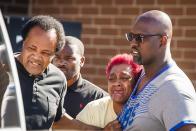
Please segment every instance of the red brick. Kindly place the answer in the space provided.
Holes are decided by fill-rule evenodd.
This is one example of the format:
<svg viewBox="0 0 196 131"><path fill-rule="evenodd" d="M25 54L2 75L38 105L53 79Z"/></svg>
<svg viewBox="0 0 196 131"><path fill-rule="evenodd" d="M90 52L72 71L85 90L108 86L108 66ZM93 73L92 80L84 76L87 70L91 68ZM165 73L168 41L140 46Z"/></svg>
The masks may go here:
<svg viewBox="0 0 196 131"><path fill-rule="evenodd" d="M173 27L178 26L177 24L179 24L177 22L179 21L175 19L176 18L170 17L172 22Z"/></svg>
<svg viewBox="0 0 196 131"><path fill-rule="evenodd" d="M83 33L86 34L91 34L89 35L97 34L98 33L98 29L97 29L93 27L84 27L83 29Z"/></svg>
<svg viewBox="0 0 196 131"><path fill-rule="evenodd" d="M127 15L125 14L130 15L138 15L139 13L139 9L135 7L124 7L122 8L121 9L121 14L123 15Z"/></svg>
<svg viewBox="0 0 196 131"><path fill-rule="evenodd" d="M78 5L82 5L84 4L87 5L85 4L90 5L92 4L92 0L75 0L75 4Z"/></svg>
<svg viewBox="0 0 196 131"><path fill-rule="evenodd" d="M118 34L118 30L116 29L108 28L104 28L100 30L100 33L103 35L117 35Z"/></svg>
<svg viewBox="0 0 196 131"><path fill-rule="evenodd" d="M131 30L132 21L130 21L130 25L129 23L128 28L124 28L120 29L120 33L124 39L125 37L125 33L131 32L132 28Z"/></svg>
<svg viewBox="0 0 196 131"><path fill-rule="evenodd" d="M189 7L188 9L187 7L186 14L187 15L196 15L196 8L194 6L193 8Z"/></svg>
<svg viewBox="0 0 196 131"><path fill-rule="evenodd" d="M130 46L130 43L126 40L125 36L121 36L123 37L119 39L114 39L114 43L112 43L116 46Z"/></svg>
<svg viewBox="0 0 196 131"><path fill-rule="evenodd" d="M131 21L132 23L131 19L127 18L118 18L114 19L114 24L119 25L124 25L122 26L127 25L131 25Z"/></svg>
<svg viewBox="0 0 196 131"><path fill-rule="evenodd" d="M196 55L196 47L194 51L184 51L184 58L187 59L195 59Z"/></svg>
<svg viewBox="0 0 196 131"><path fill-rule="evenodd" d="M91 39L92 38L89 38L83 37L83 33L82 36L82 38L81 39L84 44L84 46L89 45L91 45L92 44Z"/></svg>
<svg viewBox="0 0 196 131"><path fill-rule="evenodd" d="M107 78L106 77L105 68L100 68L99 67L97 75L100 76ZM105 63L105 67L106 67L107 63ZM108 60L107 59L107 61L108 61Z"/></svg>
<svg viewBox="0 0 196 131"><path fill-rule="evenodd" d="M191 49L196 48L196 40L178 40L177 43L177 48L190 48Z"/></svg>
<svg viewBox="0 0 196 131"><path fill-rule="evenodd" d="M108 25L112 24L112 19L110 18L95 18L94 21L95 24L102 25Z"/></svg>
<svg viewBox="0 0 196 131"><path fill-rule="evenodd" d="M92 7L84 7L86 8L82 8L81 13L84 14L98 14L98 8Z"/></svg>
<svg viewBox="0 0 196 131"><path fill-rule="evenodd" d="M179 37L183 35L183 32L181 28L174 28L173 31L173 37Z"/></svg>
<svg viewBox="0 0 196 131"><path fill-rule="evenodd" d="M95 45L99 45L97 46L102 45L110 45L111 43L111 39L107 38L94 38L93 41L94 46Z"/></svg>
<svg viewBox="0 0 196 131"><path fill-rule="evenodd" d="M177 45L177 43L175 39L174 38L171 40L171 44L169 45L171 45L171 49L176 49Z"/></svg>
<svg viewBox="0 0 196 131"><path fill-rule="evenodd" d="M92 67L92 56L90 56L87 54L85 54L85 67Z"/></svg>
<svg viewBox="0 0 196 131"><path fill-rule="evenodd" d="M85 49L85 55L93 55L98 54L98 49L94 48L89 48L89 47Z"/></svg>
<svg viewBox="0 0 196 131"><path fill-rule="evenodd" d="M183 5L195 5L196 3L196 1L194 0L179 0L179 3Z"/></svg>
<svg viewBox="0 0 196 131"><path fill-rule="evenodd" d="M136 3L138 5L154 5L155 4L155 0L137 0Z"/></svg>
<svg viewBox="0 0 196 131"><path fill-rule="evenodd" d="M105 49L99 49L99 54L104 55L112 55L117 54L117 50L115 49L109 49L103 48ZM105 63L106 63L106 62L105 61Z"/></svg>
<svg viewBox="0 0 196 131"><path fill-rule="evenodd" d="M132 5L134 0L115 0L115 4L118 5Z"/></svg>
<svg viewBox="0 0 196 131"><path fill-rule="evenodd" d="M81 74L95 74L96 72L96 68L92 67L87 67L85 66L83 67L81 72L83 73Z"/></svg>
<svg viewBox="0 0 196 131"><path fill-rule="evenodd" d="M93 79L93 83L97 85L107 85L107 82L106 78L102 76L99 76ZM101 86L99 87L105 89L107 86L105 88L102 87Z"/></svg>
<svg viewBox="0 0 196 131"><path fill-rule="evenodd" d="M35 7L31 7L33 8L32 13L32 14L37 15L38 14L42 14L40 13L44 11L40 8L33 6Z"/></svg>
<svg viewBox="0 0 196 131"><path fill-rule="evenodd" d="M112 5L113 1L114 0L94 0L94 4L97 5L105 5L103 6L108 5Z"/></svg>
<svg viewBox="0 0 196 131"><path fill-rule="evenodd" d="M71 5L73 4L73 0L55 0L56 4Z"/></svg>
<svg viewBox="0 0 196 131"><path fill-rule="evenodd" d="M41 7L37 7L32 11L35 11L31 13L35 14L39 14L38 15L40 14L51 15L56 15L60 14L60 9L52 6L47 6L43 7L45 6L39 6Z"/></svg>
<svg viewBox="0 0 196 131"><path fill-rule="evenodd" d="M159 0L157 1L158 5L176 5L177 4L177 0Z"/></svg>
<svg viewBox="0 0 196 131"><path fill-rule="evenodd" d="M159 7L142 7L141 11L142 13L152 10L161 10L161 8Z"/></svg>
<svg viewBox="0 0 196 131"><path fill-rule="evenodd" d="M196 80L196 72L188 72L187 74L190 79L192 80Z"/></svg>
<svg viewBox="0 0 196 131"><path fill-rule="evenodd" d="M119 49L119 53L126 53L130 54L130 47L129 47L125 49Z"/></svg>
<svg viewBox="0 0 196 131"><path fill-rule="evenodd" d="M164 8L164 12L165 12L170 15L183 15L183 8L177 7L169 7L167 8L168 7Z"/></svg>
<svg viewBox="0 0 196 131"><path fill-rule="evenodd" d="M179 22L179 26L196 26L196 18L182 18L180 20L179 18L178 24Z"/></svg>
<svg viewBox="0 0 196 131"><path fill-rule="evenodd" d="M194 69L196 65L196 63L192 61L191 62L185 61L180 61L182 62L178 62L178 64L181 68L186 70L190 69Z"/></svg>
<svg viewBox="0 0 196 131"><path fill-rule="evenodd" d="M116 14L114 15L117 15L119 11L118 12L118 8L110 7L104 7L102 8L101 9L101 14L106 15L110 14L112 15Z"/></svg>
<svg viewBox="0 0 196 131"><path fill-rule="evenodd" d="M185 34L186 38L189 37L195 38L196 36L196 30L192 29L187 29L186 31L185 29Z"/></svg>
<svg viewBox="0 0 196 131"><path fill-rule="evenodd" d="M108 60L103 57L98 57L100 58L93 58L92 60L92 64L95 65L99 65L99 66L103 65L103 68L105 66L108 61Z"/></svg>
<svg viewBox="0 0 196 131"><path fill-rule="evenodd" d="M75 18L75 20L80 22L84 25L85 24L92 24L93 23L93 19L89 17L79 17Z"/></svg>
<svg viewBox="0 0 196 131"><path fill-rule="evenodd" d="M79 13L79 9L75 7L70 6L72 7L66 6L64 6L63 11L62 13L65 14L78 14Z"/></svg>

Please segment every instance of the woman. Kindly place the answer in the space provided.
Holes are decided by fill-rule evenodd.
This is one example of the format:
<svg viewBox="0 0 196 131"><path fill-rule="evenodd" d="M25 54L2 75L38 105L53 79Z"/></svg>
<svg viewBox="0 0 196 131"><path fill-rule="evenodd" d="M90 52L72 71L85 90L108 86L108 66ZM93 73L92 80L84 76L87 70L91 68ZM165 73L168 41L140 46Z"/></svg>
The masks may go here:
<svg viewBox="0 0 196 131"><path fill-rule="evenodd" d="M76 116L76 120L74 120L71 122L64 124L66 129L68 128L71 129L96 129L93 127L97 127L102 128L107 127L108 123L116 119L118 114L120 113L123 106L129 97L138 78L140 74L141 70L141 66L140 66L133 62L133 58L131 55L125 54L119 54L110 59L110 60L106 68L106 74L108 82L108 92L110 96L95 100L87 104L81 112Z"/></svg>
<svg viewBox="0 0 196 131"><path fill-rule="evenodd" d="M129 97L133 89L135 83L138 77L141 70L141 67L133 62L133 59L131 55L125 54L120 54L115 56L109 61L109 62L106 68L106 74L108 82L108 92L111 96L106 97L93 101L86 105L84 109L77 115L76 119L87 124L103 128L110 122L116 119L118 114L120 113L123 106Z"/></svg>

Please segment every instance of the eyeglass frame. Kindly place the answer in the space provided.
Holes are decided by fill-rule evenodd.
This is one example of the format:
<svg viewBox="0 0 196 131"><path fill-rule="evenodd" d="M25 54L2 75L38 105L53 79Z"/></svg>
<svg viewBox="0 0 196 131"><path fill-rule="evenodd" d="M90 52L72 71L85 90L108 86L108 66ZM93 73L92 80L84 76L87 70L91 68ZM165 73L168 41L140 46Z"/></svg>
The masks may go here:
<svg viewBox="0 0 196 131"><path fill-rule="evenodd" d="M166 36L168 35L158 34L135 34L131 32L127 33L125 33L125 38L126 36L127 41L131 42L132 41L135 39L136 42L139 43L143 43L144 40L142 40L146 37L151 37L156 36L163 37L161 36ZM132 38L130 38L130 33L131 35Z"/></svg>

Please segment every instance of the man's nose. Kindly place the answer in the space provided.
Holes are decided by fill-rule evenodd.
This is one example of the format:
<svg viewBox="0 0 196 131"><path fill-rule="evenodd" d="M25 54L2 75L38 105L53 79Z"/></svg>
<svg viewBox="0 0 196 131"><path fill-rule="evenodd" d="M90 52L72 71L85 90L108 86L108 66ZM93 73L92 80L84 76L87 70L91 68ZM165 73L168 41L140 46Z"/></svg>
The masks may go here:
<svg viewBox="0 0 196 131"><path fill-rule="evenodd" d="M59 65L67 65L67 61L63 59L60 59L55 62Z"/></svg>
<svg viewBox="0 0 196 131"><path fill-rule="evenodd" d="M37 52L33 54L33 59L37 60L41 60L42 56L40 53Z"/></svg>
<svg viewBox="0 0 196 131"><path fill-rule="evenodd" d="M139 46L138 40L137 42L134 38L131 42L130 40L130 45L134 47L135 46Z"/></svg>

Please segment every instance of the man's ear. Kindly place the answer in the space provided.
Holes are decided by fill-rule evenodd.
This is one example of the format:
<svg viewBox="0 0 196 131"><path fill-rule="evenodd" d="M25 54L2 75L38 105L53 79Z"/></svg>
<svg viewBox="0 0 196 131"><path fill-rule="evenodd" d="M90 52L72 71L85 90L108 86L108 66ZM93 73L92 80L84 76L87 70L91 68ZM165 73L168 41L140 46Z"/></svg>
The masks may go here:
<svg viewBox="0 0 196 131"><path fill-rule="evenodd" d="M166 35L164 35L159 39L161 39L160 42L161 42L160 47L162 46L166 46L168 38Z"/></svg>
<svg viewBox="0 0 196 131"><path fill-rule="evenodd" d="M80 65L82 68L85 62L85 57L83 55L80 59Z"/></svg>

